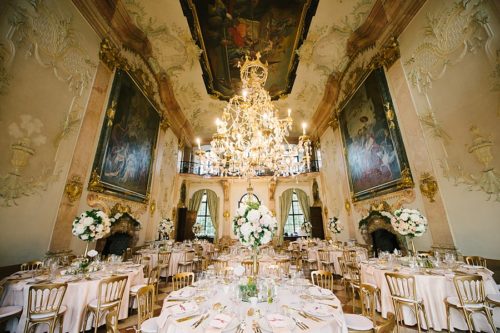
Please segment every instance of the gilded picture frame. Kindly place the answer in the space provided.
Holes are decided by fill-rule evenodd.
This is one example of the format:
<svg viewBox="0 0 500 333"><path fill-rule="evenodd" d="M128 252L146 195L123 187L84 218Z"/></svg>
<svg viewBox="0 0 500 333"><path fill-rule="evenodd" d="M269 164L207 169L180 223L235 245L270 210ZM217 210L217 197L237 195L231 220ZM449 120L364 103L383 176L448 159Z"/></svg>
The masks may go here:
<svg viewBox="0 0 500 333"><path fill-rule="evenodd" d="M93 166L93 171L88 190L109 194L139 202L147 202L149 198L154 158L161 117L154 105L131 75L125 71L117 69L114 78Z"/></svg>
<svg viewBox="0 0 500 333"><path fill-rule="evenodd" d="M369 73L349 100L344 104L339 115L339 123L342 136L346 166L351 194L353 201L359 201L413 186L413 182L405 150L385 75L383 68L377 68Z"/></svg>

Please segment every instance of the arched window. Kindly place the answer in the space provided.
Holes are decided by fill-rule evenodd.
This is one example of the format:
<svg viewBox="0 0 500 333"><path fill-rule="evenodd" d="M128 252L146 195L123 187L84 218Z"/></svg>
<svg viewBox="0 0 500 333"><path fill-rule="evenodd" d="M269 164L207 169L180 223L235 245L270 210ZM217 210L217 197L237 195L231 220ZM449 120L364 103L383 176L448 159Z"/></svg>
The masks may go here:
<svg viewBox="0 0 500 333"><path fill-rule="evenodd" d="M301 227L304 222L304 215L298 199L297 195L295 191L293 191L292 198L291 206L288 215L284 228L284 235L289 236L303 234Z"/></svg>
<svg viewBox="0 0 500 333"><path fill-rule="evenodd" d="M210 213L209 207L207 203L207 195L205 190L198 211L196 220L196 224L198 224L202 227L199 236L208 237L214 237L215 233L215 229L214 229Z"/></svg>
<svg viewBox="0 0 500 333"><path fill-rule="evenodd" d="M251 196L251 200L260 204L261 203L259 198L254 194L252 193L253 194L245 193L241 198L238 203L238 207L240 207L242 203L247 203L249 199L250 194Z"/></svg>

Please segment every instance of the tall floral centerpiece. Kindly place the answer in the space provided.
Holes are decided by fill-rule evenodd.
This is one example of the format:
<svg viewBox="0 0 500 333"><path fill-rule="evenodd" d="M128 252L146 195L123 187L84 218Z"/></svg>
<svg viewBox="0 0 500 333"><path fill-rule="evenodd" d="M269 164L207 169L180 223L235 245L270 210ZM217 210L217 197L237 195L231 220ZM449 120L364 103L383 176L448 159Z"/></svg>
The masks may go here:
<svg viewBox="0 0 500 333"><path fill-rule="evenodd" d="M255 202L248 202L250 203L242 204L237 210L236 215L233 219L233 231L238 238L241 244L252 248L253 252L253 271L255 275L257 271L257 258L259 246L270 243L277 228L277 221L267 207Z"/></svg>
<svg viewBox="0 0 500 333"><path fill-rule="evenodd" d="M117 220L120 216L115 216L110 219L107 214L102 211L97 209L93 209L85 212L75 218L72 224L72 234L82 240L86 242L85 257L87 256L88 248L90 242L95 241L102 238L108 234L111 230L111 224Z"/></svg>
<svg viewBox="0 0 500 333"><path fill-rule="evenodd" d="M307 236L307 237L311 237L312 227L312 226L311 222L308 221L304 221L301 226L301 230L305 232Z"/></svg>
<svg viewBox="0 0 500 333"><path fill-rule="evenodd" d="M343 228L342 224L339 221L337 217L331 217L330 219L329 217L328 228L332 234L334 234L336 238L337 233L338 234L342 232Z"/></svg>
<svg viewBox="0 0 500 333"><path fill-rule="evenodd" d="M171 233L174 229L174 225L172 220L169 218L163 218L160 222L158 227L158 231L160 234L162 238L166 236L168 238L169 238Z"/></svg>
<svg viewBox="0 0 500 333"><path fill-rule="evenodd" d="M395 210L391 219L391 224L396 231L400 234L409 238L410 239L413 255L417 254L413 243L413 238L422 236L426 231L428 227L428 223L427 220L418 210L414 209L403 208L401 209Z"/></svg>

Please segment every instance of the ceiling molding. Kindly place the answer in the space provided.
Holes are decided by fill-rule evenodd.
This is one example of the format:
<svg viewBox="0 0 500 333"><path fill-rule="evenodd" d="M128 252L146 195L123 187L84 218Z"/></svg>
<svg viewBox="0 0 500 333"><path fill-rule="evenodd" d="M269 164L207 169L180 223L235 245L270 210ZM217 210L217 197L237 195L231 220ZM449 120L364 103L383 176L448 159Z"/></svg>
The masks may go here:
<svg viewBox="0 0 500 333"><path fill-rule="evenodd" d="M73 0L74 4L101 39L108 38L113 44L125 47L140 56L146 64L150 64L147 60L152 57L152 47L151 43L145 34L134 24L132 19L129 15L122 1L118 0ZM174 96L172 85L165 72L154 73L156 79L161 100L165 106L164 115L170 125L170 127L179 140L185 137L185 142L190 142L190 138L194 136L192 127L186 118Z"/></svg>
<svg viewBox="0 0 500 333"><path fill-rule="evenodd" d="M340 111L342 104L347 100L344 90L347 84L353 84L352 80L360 81L359 77L366 76L360 72L369 72L374 65L382 65L388 67L392 64L382 52L387 49L399 56L394 50L394 46L399 36L425 2L425 0L406 1L394 0L377 0L364 23L352 33L347 42L347 50L350 60L348 64L341 73L336 72L329 75L322 99L312 119L316 128L312 134L319 138L327 128L333 116ZM364 55L370 57L369 61L362 61L358 60ZM356 82L350 90L355 90L361 82ZM358 62L363 63L364 68L355 68Z"/></svg>

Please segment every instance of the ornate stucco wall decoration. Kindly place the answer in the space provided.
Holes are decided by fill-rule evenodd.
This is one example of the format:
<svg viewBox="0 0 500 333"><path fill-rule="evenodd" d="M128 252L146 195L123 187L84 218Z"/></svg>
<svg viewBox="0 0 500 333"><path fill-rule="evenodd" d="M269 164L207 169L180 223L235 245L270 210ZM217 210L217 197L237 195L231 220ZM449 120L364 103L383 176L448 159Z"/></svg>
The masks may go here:
<svg viewBox="0 0 500 333"><path fill-rule="evenodd" d="M420 178L420 183L419 187L422 194L428 198L430 202L435 202L435 201L434 197L438 190L438 184L434 177L428 172L423 172Z"/></svg>
<svg viewBox="0 0 500 333"><path fill-rule="evenodd" d="M408 69L408 79L419 91L423 93L432 86L432 81L441 78L444 74L448 66L456 64L463 60L468 52L476 52L479 47L484 47L490 55L489 43L493 36L492 30L488 23L488 18L481 5L484 1L480 0L466 1L457 1L440 11L435 15L428 14L428 24L425 31L425 40L417 46L409 59L404 61Z"/></svg>
<svg viewBox="0 0 500 333"><path fill-rule="evenodd" d="M53 174L53 168L41 168L36 176L25 176L24 171L29 164L31 159L36 153L36 147L46 144L47 138L42 132L44 126L41 120L30 115L20 115L20 122L13 122L8 127L8 132L13 141L10 147L11 151L11 168L8 173L0 176L0 206L6 206L17 205L16 200L24 196L29 196L38 192L46 189L48 183L58 177Z"/></svg>
<svg viewBox="0 0 500 333"><path fill-rule="evenodd" d="M4 44L0 43L0 94L4 93L8 86L9 82L9 76L7 72L6 65L7 57L8 53L6 48Z"/></svg>
<svg viewBox="0 0 500 333"><path fill-rule="evenodd" d="M491 91L499 94L497 109L497 117L500 117L500 50L496 50L496 64L494 69L492 73L491 74ZM1 93L1 89L0 87L0 91Z"/></svg>
<svg viewBox="0 0 500 333"><path fill-rule="evenodd" d="M478 162L483 166L480 172L475 174L465 169L459 164L451 168L445 168L444 165L445 176L449 179L453 179L456 185L462 184L467 185L469 190L477 190L485 192L488 196L488 200L493 200L500 201L500 176L497 171L491 164L493 157L491 150L494 144L491 135L487 137L483 136L476 126L471 126L470 130L472 134L472 141L470 145L467 145L467 151L475 157Z"/></svg>
<svg viewBox="0 0 500 333"><path fill-rule="evenodd" d="M423 115L419 115L419 119L424 128L430 132L433 137L440 139L446 144L450 143L452 140L451 136L447 132L444 128L437 120L434 113L429 109Z"/></svg>

